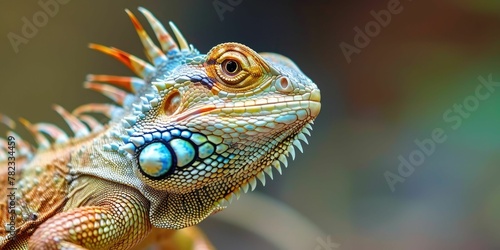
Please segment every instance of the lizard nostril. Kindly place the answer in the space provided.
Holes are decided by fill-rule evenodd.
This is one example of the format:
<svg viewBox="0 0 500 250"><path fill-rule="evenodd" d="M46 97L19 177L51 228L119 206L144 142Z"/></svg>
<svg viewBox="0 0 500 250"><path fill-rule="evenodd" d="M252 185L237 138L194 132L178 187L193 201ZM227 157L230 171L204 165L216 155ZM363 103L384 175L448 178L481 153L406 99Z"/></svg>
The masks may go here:
<svg viewBox="0 0 500 250"><path fill-rule="evenodd" d="M282 76L275 80L275 86L278 91L285 93L289 93L293 91L293 87L292 84L288 78L284 76Z"/></svg>
<svg viewBox="0 0 500 250"><path fill-rule="evenodd" d="M169 116L175 113L178 109L181 103L181 96L179 92L175 90L173 90L165 99L164 106L163 111L164 109L164 114Z"/></svg>

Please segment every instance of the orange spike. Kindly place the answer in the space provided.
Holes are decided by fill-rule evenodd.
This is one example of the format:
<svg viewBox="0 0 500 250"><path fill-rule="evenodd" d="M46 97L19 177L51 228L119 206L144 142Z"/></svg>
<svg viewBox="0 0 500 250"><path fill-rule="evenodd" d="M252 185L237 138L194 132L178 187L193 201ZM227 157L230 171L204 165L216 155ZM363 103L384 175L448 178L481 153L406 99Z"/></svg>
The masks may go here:
<svg viewBox="0 0 500 250"><path fill-rule="evenodd" d="M100 113L110 118L112 115L118 108L117 106L109 104L108 104L89 103L91 104L85 104L78 107L72 112L73 115L78 116L79 116L84 113Z"/></svg>
<svg viewBox="0 0 500 250"><path fill-rule="evenodd" d="M7 160L7 155L6 151L8 150L8 141L5 139L0 137L0 162Z"/></svg>
<svg viewBox="0 0 500 250"><path fill-rule="evenodd" d="M9 117L3 114L0 114L0 123L4 124L11 129L14 129L16 124L14 123L16 122Z"/></svg>
<svg viewBox="0 0 500 250"><path fill-rule="evenodd" d="M6 161L8 158L8 153L7 155L6 150L2 150L2 148L0 148L0 162ZM0 143L4 143L5 141L5 143L8 141L4 140L0 140ZM5 145L7 145L6 143Z"/></svg>
<svg viewBox="0 0 500 250"><path fill-rule="evenodd" d="M178 46L176 43L161 23L157 20L153 14L146 9L142 7L138 7L139 11L146 17L156 36L161 45L162 49L164 52L168 52L172 50L179 50Z"/></svg>
<svg viewBox="0 0 500 250"><path fill-rule="evenodd" d="M34 147L29 143L24 140L16 133L12 131L8 131L7 133L7 137L11 136L15 138L16 140L16 146L18 150L19 156L24 156L30 158L31 158L32 155L34 150L33 149Z"/></svg>
<svg viewBox="0 0 500 250"><path fill-rule="evenodd" d="M84 85L85 88L93 90L102 94L106 96L115 102L121 105L123 105L124 101L128 94L124 91L113 86L98 83L90 82L85 82Z"/></svg>
<svg viewBox="0 0 500 250"><path fill-rule="evenodd" d="M86 78L87 81L96 82L105 82L122 88L126 90L127 92L132 93L137 93L139 89L143 87L146 83L142 79L135 77L116 76L108 75L97 75L89 74Z"/></svg>
<svg viewBox="0 0 500 250"><path fill-rule="evenodd" d="M150 57L150 55L148 53L147 49L143 48L143 52L144 52L146 57L149 62L154 62L154 59Z"/></svg>
<svg viewBox="0 0 500 250"><path fill-rule="evenodd" d="M189 46L186 40L182 34L173 22L169 22L169 24L175 35L178 42L179 48L180 46L181 51L187 51L189 50Z"/></svg>
<svg viewBox="0 0 500 250"><path fill-rule="evenodd" d="M41 149L46 149L50 147L50 143L46 137L39 132L33 124L32 124L27 120L23 118L19 118L19 120L28 130L33 136L38 145L38 148Z"/></svg>
<svg viewBox="0 0 500 250"><path fill-rule="evenodd" d="M5 139L0 137L0 149L7 149L8 145L8 141Z"/></svg>
<svg viewBox="0 0 500 250"><path fill-rule="evenodd" d="M125 10L131 20L140 39L145 49L146 54L147 56L151 61L154 65L158 65L166 61L167 61L167 59L164 53L153 43L151 39L133 13L127 9Z"/></svg>
<svg viewBox="0 0 500 250"><path fill-rule="evenodd" d="M57 143L63 143L68 141L69 139L65 132L61 129L53 124L47 123L38 123L33 125L36 130L49 136Z"/></svg>
<svg viewBox="0 0 500 250"><path fill-rule="evenodd" d="M87 136L89 134L89 130L87 128L78 118L71 114L62 107L56 104L55 103L52 107L66 122L70 128L73 132L76 138Z"/></svg>
<svg viewBox="0 0 500 250"><path fill-rule="evenodd" d="M155 72L155 68L151 65L144 61L130 54L116 48L103 46L104 45L94 44L89 44L89 48L99 51L112 56L124 64L131 69L134 73L143 78L149 77Z"/></svg>
<svg viewBox="0 0 500 250"><path fill-rule="evenodd" d="M103 125L99 122L93 117L88 115L80 115L79 118L82 121L87 124L88 127L94 132L96 132L102 129L103 129Z"/></svg>

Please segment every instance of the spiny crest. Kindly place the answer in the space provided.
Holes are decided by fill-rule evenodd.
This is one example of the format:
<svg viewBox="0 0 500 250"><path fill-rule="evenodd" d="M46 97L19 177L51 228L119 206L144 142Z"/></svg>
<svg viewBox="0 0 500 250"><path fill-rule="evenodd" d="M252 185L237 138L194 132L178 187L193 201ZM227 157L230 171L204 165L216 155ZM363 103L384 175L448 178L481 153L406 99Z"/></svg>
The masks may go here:
<svg viewBox="0 0 500 250"><path fill-rule="evenodd" d="M109 104L103 104L91 103L80 106L71 113L66 110L62 107L58 105L53 105L53 109L65 120L73 133L75 138L80 138L88 136L92 132L97 132L103 129L104 126L92 116L87 115L87 113L99 113L109 117L118 112L121 108L117 106ZM38 123L34 124L23 118L19 118L20 123L32 134L37 146L37 150L45 150L51 148L51 140L56 144L62 144L67 142L71 139L65 132L54 124L46 123ZM12 131L15 127L15 122L6 115L0 114L0 123L4 124L10 129L7 133L7 137L15 137L18 156L25 156L29 158L34 154L33 146L24 140L16 133ZM2 155L4 155L5 151L0 152L0 161L3 160Z"/></svg>
<svg viewBox="0 0 500 250"><path fill-rule="evenodd" d="M143 27L133 13L126 9L126 12L131 20L142 43L145 51L146 56L153 65L152 65L141 59L119 49L96 44L90 44L89 47L102 52L111 56L122 62L136 74L147 81L151 80L159 66L169 63L170 60L183 55L196 54L197 52L193 47L189 45L182 34L175 25L171 21L169 24L179 44L177 44L159 21L147 10L141 7L139 9L148 21L154 32L159 42L162 49L158 48L146 32ZM116 83L115 79L110 79L112 84ZM136 85L139 82L135 81Z"/></svg>
<svg viewBox="0 0 500 250"><path fill-rule="evenodd" d="M97 132L103 129L104 125L88 113L101 114L111 119L120 118L124 112L124 108L131 105L136 94L144 87L148 85L148 81L155 75L158 66L167 64L171 60L180 56L199 53L193 47L189 45L182 34L171 21L169 24L178 42L175 41L153 14L144 8L138 7L139 11L144 15L154 32L156 37L160 44L161 49L154 43L132 12L125 10L131 20L144 47L146 56L152 64L119 49L91 43L89 47L109 55L119 60L132 70L138 77L103 75L88 75L84 83L84 87L103 94L119 105L91 103L82 105L70 113L59 105L54 105L53 109L65 120L76 138L88 136L92 132ZM55 144L67 143L71 139L65 132L54 124L46 123L38 123L34 124L23 118L18 119L34 137L38 150L44 150L50 148L52 140ZM0 122L10 129L7 136L15 135L19 152L24 152L24 156L32 156L35 148L23 140L12 131L16 124L12 119L5 115L0 114ZM148 98L148 103L136 109L136 115L148 110L148 105L152 104ZM7 148L0 148L0 161L5 160ZM132 122L130 117L124 121ZM2 142L2 146L8 145ZM6 140L0 137L1 141Z"/></svg>
<svg viewBox="0 0 500 250"><path fill-rule="evenodd" d="M181 60L189 61L197 58L198 52L193 46L188 44L185 38L175 25L171 21L169 24L176 38L178 43L175 42L172 37L166 30L164 26L146 9L140 7L139 10L146 18L153 30L160 44L161 49L153 42L133 13L128 10L126 12L131 20L140 39L144 48L146 56L152 64L150 64L128 53L115 48L102 46L97 44L90 44L90 48L95 49L111 56L122 62L141 78L103 75L87 75L87 81L83 84L86 88L94 90L101 93L114 101L124 107L132 107L131 114L121 118L124 129L131 128L139 119L144 118L146 112L159 105L159 100L153 94L145 94L140 90L147 86L151 86L149 83L155 75L159 68L163 70L175 67ZM119 147L116 143L104 146L106 150L115 150L125 155L134 151L135 149L132 144L123 145ZM141 98L143 102L137 103L133 103L136 97L132 94L142 93ZM131 129L127 129L128 134L134 133ZM121 139L127 144L128 137Z"/></svg>
<svg viewBox="0 0 500 250"><path fill-rule="evenodd" d="M11 156L15 153L15 157L21 157L32 158L33 154L33 148L30 144L26 142L16 133L12 130L16 127L16 123L12 119L5 115L0 114L0 123L3 124L9 128L6 135L6 138L0 138L0 161L5 161L9 159L7 158ZM15 140L15 150L9 149L9 143L7 142Z"/></svg>
<svg viewBox="0 0 500 250"><path fill-rule="evenodd" d="M149 83L160 68L165 69L173 68L180 58L188 60L188 55L196 57L198 53L192 45L188 45L187 41L175 25L171 21L169 24L178 42L177 44L172 37L166 30L164 26L157 20L153 14L140 6L139 10L146 18L154 32L160 44L161 49L154 43L141 24L132 12L126 9L126 11L143 45L146 56L152 65L136 57L118 49L95 44L90 44L90 48L96 49L117 59L126 65L136 74L142 78L102 75L88 75L85 83L85 87L101 93L124 107L132 106L132 113L125 117L122 117L122 125L130 136L134 132L131 128L139 119L144 118L146 112L159 105L159 100L154 95L146 94L141 96L142 102L138 103L133 103L136 97L132 94L137 94L146 86L151 86ZM128 153L132 153L135 148L131 143L120 146L115 142L109 145L105 145L105 150L114 150L124 155ZM125 136L121 136L123 141L127 143L129 138Z"/></svg>

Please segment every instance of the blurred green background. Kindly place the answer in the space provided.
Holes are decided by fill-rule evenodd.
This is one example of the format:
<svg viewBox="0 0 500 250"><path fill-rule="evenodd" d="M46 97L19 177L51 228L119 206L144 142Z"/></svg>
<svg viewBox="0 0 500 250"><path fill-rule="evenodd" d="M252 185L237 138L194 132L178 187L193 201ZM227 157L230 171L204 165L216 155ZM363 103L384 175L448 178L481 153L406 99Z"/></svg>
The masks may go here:
<svg viewBox="0 0 500 250"><path fill-rule="evenodd" d="M455 130L443 117L443 113L475 95L479 76L500 81L500 3L493 1L446 0L442 1L417 0L400 2L400 13L392 15L390 21L348 63L338 44L343 42L354 45L355 27L363 28L375 18L369 12L387 10L389 1L268 1L244 0L220 18L211 1L87 1L69 0L27 44L21 44L16 54L7 36L10 32L22 35L23 17L32 18L41 8L36 1L1 1L0 6L0 85L0 111L14 118L24 117L33 122L52 121L67 130L66 126L50 107L55 102L70 110L87 102L108 102L106 98L80 87L87 73L99 73L132 75L124 66L109 57L87 49L87 43L92 42L113 46L143 57L140 43L123 9L143 6L149 9L163 22L174 21L190 43L204 53L218 43L232 41L244 43L257 51L274 51L291 57L306 74L318 84L322 94L322 111L315 124L310 143L285 172L263 188L259 185L257 191L285 203L323 231L316 236L326 240L326 236L340 245L339 249L496 249L500 248L500 120L500 91L492 93L475 107ZM278 249L257 234L211 217L201 225L219 249ZM396 183L392 192L384 175L387 171L398 174L399 156L406 158L418 148L414 141L430 138L434 128L443 128L447 137L403 183ZM288 221L264 220L260 223L286 241L290 235L281 235L280 228L292 227ZM241 216L258 221L262 219L250 209L241 211ZM309 249L324 249L316 238L310 238Z"/></svg>

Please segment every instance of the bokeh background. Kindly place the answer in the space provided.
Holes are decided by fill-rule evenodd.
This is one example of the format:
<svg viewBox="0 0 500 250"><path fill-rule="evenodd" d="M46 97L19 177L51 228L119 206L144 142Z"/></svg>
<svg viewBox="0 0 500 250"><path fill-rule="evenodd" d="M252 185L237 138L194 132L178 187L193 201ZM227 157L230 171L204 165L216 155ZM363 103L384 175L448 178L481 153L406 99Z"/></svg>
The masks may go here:
<svg viewBox="0 0 500 250"><path fill-rule="evenodd" d="M350 1L268 1L244 0L220 18L211 1L178 0L166 1L89 1L73 0L65 4L27 44L21 44L16 54L6 35L11 32L21 35L22 17L32 18L41 8L36 1L0 1L0 111L14 118L24 117L33 122L52 121L67 130L69 129L50 107L54 102L71 110L86 102L108 102L106 98L80 87L87 73L101 73L131 75L128 69L109 57L87 49L87 43L94 42L114 46L137 55L143 56L140 43L123 9L143 6L151 10L162 22L174 21L190 43L204 53L214 45L229 41L241 42L259 51L273 51L289 56L322 90L322 111L315 124L310 143L284 173L255 191L288 206L282 211L263 211L251 206L230 212L254 221L283 241L298 240L292 232L300 232L303 228L287 220L272 220L282 213L294 212L322 231L294 249L329 249L320 243L328 239L341 245L337 249L500 249L500 91L493 93L473 110L457 129L451 129L452 124L443 120L443 114L475 93L479 75L500 81L500 2L485 0L401 1L402 12L392 16L390 22L348 63L339 46L342 41L353 45L355 27L361 28L374 19L370 11L387 10L389 1L354 0ZM200 224L219 249L279 249L276 245L255 232L214 217ZM428 139L435 128L443 128L447 137L403 183L397 183L393 192L383 175L388 171L397 174L400 155L406 158L418 148L414 141ZM27 135L20 127L20 134Z"/></svg>

